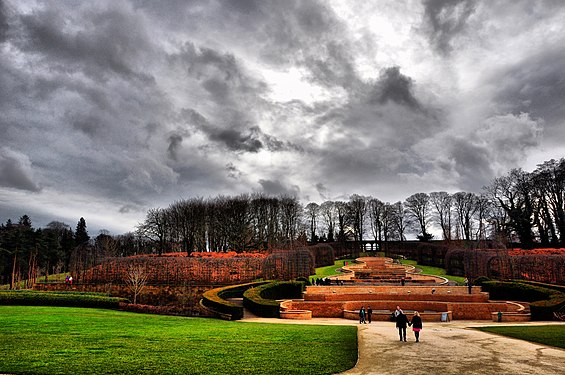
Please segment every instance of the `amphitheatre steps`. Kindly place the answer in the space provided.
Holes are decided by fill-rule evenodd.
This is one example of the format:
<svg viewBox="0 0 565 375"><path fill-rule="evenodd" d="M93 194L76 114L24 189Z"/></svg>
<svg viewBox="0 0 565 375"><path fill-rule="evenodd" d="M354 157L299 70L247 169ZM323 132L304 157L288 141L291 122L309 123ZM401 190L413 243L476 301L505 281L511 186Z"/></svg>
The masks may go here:
<svg viewBox="0 0 565 375"><path fill-rule="evenodd" d="M519 304L505 301L489 301L489 294L481 291L481 287L472 287L470 293L468 287L448 286L407 286L403 287L379 286L308 286L301 300L289 300L281 303L281 310L288 312L294 310L311 311L312 317L324 317L354 319L358 319L358 311L362 306L366 307L371 306L374 312L375 320L386 320L390 317L390 313L400 306L406 311L417 311L425 313L423 320L438 321L447 314L447 319L482 320L491 320L493 313L501 312L511 318L516 319L529 320L525 307Z"/></svg>

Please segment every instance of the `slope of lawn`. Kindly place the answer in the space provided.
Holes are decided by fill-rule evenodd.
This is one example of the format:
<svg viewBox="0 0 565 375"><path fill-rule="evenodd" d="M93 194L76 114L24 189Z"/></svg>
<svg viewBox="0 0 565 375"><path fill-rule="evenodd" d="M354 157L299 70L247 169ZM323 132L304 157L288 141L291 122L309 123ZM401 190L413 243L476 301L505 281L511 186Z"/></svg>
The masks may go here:
<svg viewBox="0 0 565 375"><path fill-rule="evenodd" d="M310 280L317 278L319 279L322 278L342 273L336 270L340 268L345 265L343 264L346 262L350 263L354 260L352 259L343 259L341 260L337 260L335 261L333 266L329 266L316 268L316 274L311 276L310 275Z"/></svg>
<svg viewBox="0 0 565 375"><path fill-rule="evenodd" d="M400 263L407 265L412 265L417 268L421 269L423 274L433 275L440 276L447 278L448 280L456 282L463 285L465 277L457 276L447 275L445 269L438 267L419 265L416 260L411 260L403 259Z"/></svg>
<svg viewBox="0 0 565 375"><path fill-rule="evenodd" d="M502 326L482 327L476 328L482 331L493 333L542 344L550 346L553 346L565 349L565 325L546 325L544 326Z"/></svg>
<svg viewBox="0 0 565 375"><path fill-rule="evenodd" d="M137 314L111 310L79 308L12 306L0 306L0 373L25 374L255 374L329 374L341 372L354 366L357 358L357 343L356 326L326 326L233 322L210 319Z"/></svg>

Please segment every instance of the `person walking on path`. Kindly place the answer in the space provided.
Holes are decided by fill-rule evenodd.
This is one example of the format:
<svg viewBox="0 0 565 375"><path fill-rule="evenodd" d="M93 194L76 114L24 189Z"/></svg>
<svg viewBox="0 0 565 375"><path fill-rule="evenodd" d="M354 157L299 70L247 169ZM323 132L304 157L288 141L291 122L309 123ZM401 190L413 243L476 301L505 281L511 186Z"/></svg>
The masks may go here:
<svg viewBox="0 0 565 375"><path fill-rule="evenodd" d="M422 329L422 320L418 311L415 311L413 316L411 322L408 323L408 325L413 327L413 331L415 335L416 341L417 342L419 342L419 336L420 332Z"/></svg>
<svg viewBox="0 0 565 375"><path fill-rule="evenodd" d="M367 318L369 323L373 322L372 321L372 313L373 311L371 307L369 306L368 305L367 314Z"/></svg>
<svg viewBox="0 0 565 375"><path fill-rule="evenodd" d="M408 322L408 319L406 315L401 310L399 314L397 315L396 320L396 326L398 329L399 334L400 338L400 341L407 341L406 338L406 330Z"/></svg>
<svg viewBox="0 0 565 375"><path fill-rule="evenodd" d="M359 311L359 323L361 324L366 323L365 320L365 308L363 305Z"/></svg>

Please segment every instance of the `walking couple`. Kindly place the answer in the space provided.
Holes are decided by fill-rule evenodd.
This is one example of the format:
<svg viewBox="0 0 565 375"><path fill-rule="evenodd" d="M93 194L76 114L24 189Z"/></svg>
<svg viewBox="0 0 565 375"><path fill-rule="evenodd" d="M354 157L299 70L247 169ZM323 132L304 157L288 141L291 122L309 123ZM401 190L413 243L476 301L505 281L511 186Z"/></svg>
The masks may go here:
<svg viewBox="0 0 565 375"><path fill-rule="evenodd" d="M422 320L417 310L415 312L410 322L407 317L398 305L394 313L396 322L396 326L399 332L400 340L406 342L406 331L407 325L413 327L413 331L415 335L416 342L419 342L419 336L422 329Z"/></svg>

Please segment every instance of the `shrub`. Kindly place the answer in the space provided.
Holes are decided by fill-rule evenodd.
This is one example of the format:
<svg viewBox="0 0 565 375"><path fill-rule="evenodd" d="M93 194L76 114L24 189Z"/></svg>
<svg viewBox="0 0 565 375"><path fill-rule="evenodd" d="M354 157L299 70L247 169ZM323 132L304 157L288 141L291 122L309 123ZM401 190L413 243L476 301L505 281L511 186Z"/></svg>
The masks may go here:
<svg viewBox="0 0 565 375"><path fill-rule="evenodd" d="M502 300L514 300L518 301L531 302L550 299L555 292L555 291L549 289L537 287L520 283L514 282L487 281L482 283L483 290L489 292L491 299Z"/></svg>
<svg viewBox="0 0 565 375"><path fill-rule="evenodd" d="M565 294L558 291L544 287L515 282L486 281L482 285L484 290L490 293L491 298L498 299L504 299L531 302L530 306L531 316L532 320L553 320L553 313L557 311L565 305Z"/></svg>
<svg viewBox="0 0 565 375"><path fill-rule="evenodd" d="M311 285L311 284L308 278L304 277L299 277L295 280L301 282L302 282L306 285Z"/></svg>
<svg viewBox="0 0 565 375"><path fill-rule="evenodd" d="M280 304L277 300L281 299L296 298L301 298L305 283L300 281L289 281L285 282L274 282L246 290L243 297L244 306L256 315L263 317L280 317Z"/></svg>
<svg viewBox="0 0 565 375"><path fill-rule="evenodd" d="M518 282L531 285L545 288L550 289L561 292L561 293L565 293L565 287L564 285L560 285L550 284L539 282L527 280L517 280Z"/></svg>
<svg viewBox="0 0 565 375"><path fill-rule="evenodd" d="M22 291L0 291L0 305L19 305L42 306L88 307L95 308L101 308L118 309L120 302L126 302L128 299L114 297L110 297L102 295L90 293L64 292L44 292L38 291L24 290Z"/></svg>
<svg viewBox="0 0 565 375"><path fill-rule="evenodd" d="M480 286L481 286L486 282L491 281L491 279L485 276L480 276L473 281L473 285Z"/></svg>
<svg viewBox="0 0 565 375"><path fill-rule="evenodd" d="M264 281L262 282L257 282L235 285L212 289L204 293L201 302L205 307L222 314L226 314L230 316L230 320L240 320L243 316L243 307L236 304L225 299L230 298L240 298L247 289L268 283Z"/></svg>
<svg viewBox="0 0 565 375"><path fill-rule="evenodd" d="M534 302L530 304L530 309L532 320L552 320L555 318L553 313L559 310L565 306L565 294L559 294L548 300L543 300Z"/></svg>
<svg viewBox="0 0 565 375"><path fill-rule="evenodd" d="M325 244L318 244L307 247L314 256L314 266L315 268L334 265L335 256L334 251L331 245Z"/></svg>

